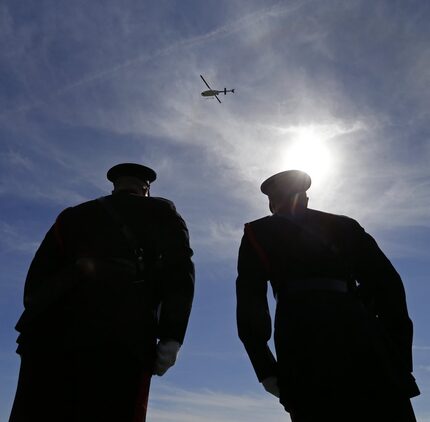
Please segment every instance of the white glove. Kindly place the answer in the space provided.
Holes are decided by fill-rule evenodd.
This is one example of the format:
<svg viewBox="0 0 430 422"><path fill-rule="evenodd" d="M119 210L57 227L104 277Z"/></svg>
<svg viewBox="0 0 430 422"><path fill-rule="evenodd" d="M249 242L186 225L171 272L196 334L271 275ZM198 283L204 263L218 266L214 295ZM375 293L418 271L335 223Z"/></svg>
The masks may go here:
<svg viewBox="0 0 430 422"><path fill-rule="evenodd" d="M166 340L164 341L159 341L156 347L156 357L153 374L157 375L162 376L170 367L174 365L180 348L181 344L176 341L172 340Z"/></svg>
<svg viewBox="0 0 430 422"><path fill-rule="evenodd" d="M271 394L278 398L280 397L280 393L278 385L278 381L276 376L270 376L262 381L263 386L266 391Z"/></svg>

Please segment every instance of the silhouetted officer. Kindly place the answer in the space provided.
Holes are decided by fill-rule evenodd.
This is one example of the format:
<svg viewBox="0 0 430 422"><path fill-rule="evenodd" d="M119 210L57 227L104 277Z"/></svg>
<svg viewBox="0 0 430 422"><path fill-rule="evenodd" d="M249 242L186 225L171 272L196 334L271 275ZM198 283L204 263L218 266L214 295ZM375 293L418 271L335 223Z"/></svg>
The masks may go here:
<svg viewBox="0 0 430 422"><path fill-rule="evenodd" d="M262 192L268 196L272 215L246 224L239 252L237 287L237 317L239 337L243 342L259 380L267 391L278 397L294 422L416 421L409 398L420 394L412 376L412 323L408 315L403 285L399 275L371 236L353 219L309 209L306 192L312 181L306 173L294 169L273 175L261 185ZM276 299L276 310L274 328L276 360L267 344L271 336L271 321L266 294L269 279Z"/></svg>
<svg viewBox="0 0 430 422"><path fill-rule="evenodd" d="M16 327L20 334L18 352L21 356L21 366L17 391L10 421L14 422L35 421L111 422L144 421L151 374L162 375L174 363L185 334L192 303L194 287L194 269L186 225L169 200L149 197L150 183L156 179L156 173L150 168L136 164L126 163L115 166L108 171L107 178L115 184L112 195L87 202L63 211L46 235L31 264L25 284L24 299L25 310Z"/></svg>

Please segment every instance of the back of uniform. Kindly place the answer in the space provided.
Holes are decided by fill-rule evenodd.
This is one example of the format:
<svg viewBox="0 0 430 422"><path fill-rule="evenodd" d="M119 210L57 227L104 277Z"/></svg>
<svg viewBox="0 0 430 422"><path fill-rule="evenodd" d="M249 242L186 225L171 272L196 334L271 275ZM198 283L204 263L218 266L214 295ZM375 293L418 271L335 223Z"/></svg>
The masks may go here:
<svg viewBox="0 0 430 422"><path fill-rule="evenodd" d="M281 402L290 413L293 421L413 421L414 417L408 397L415 394L411 363L412 324L408 316L403 286L400 277L372 238L353 219L307 209L296 216L276 214L247 224L239 252L237 290L238 307L237 311L239 335L245 346L260 382L270 376L278 376ZM275 333L276 360L271 353L266 343L271 336L271 323L266 296L268 280L276 298Z"/></svg>
<svg viewBox="0 0 430 422"><path fill-rule="evenodd" d="M99 200L93 200L65 210L61 213L41 244L30 267L25 286L25 310L16 328L20 332L18 352L22 355L21 372L32 371L32 375L19 377L26 380L18 390L14 408L19 409L27 408L34 420L88 421L101 420L105 421L132 420L136 400L143 373L152 374L157 339L173 339L182 344L191 308L193 293L194 270L186 225L170 201L122 192L103 199L132 233L138 245L141 262L137 259L136 248L123 234L119 225L106 210ZM27 416L14 413L11 421L25 421Z"/></svg>

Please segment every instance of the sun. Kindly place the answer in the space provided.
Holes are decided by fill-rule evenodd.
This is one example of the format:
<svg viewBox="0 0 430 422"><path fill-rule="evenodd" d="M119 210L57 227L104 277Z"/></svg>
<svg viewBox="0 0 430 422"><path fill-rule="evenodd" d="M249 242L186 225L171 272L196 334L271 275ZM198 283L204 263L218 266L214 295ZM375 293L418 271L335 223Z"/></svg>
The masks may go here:
<svg viewBox="0 0 430 422"><path fill-rule="evenodd" d="M311 177L314 184L320 184L329 174L333 166L333 156L326 144L327 137L324 131L318 132L313 127L299 127L288 129L291 139L290 143L283 153L282 161L285 169L297 169L307 172Z"/></svg>

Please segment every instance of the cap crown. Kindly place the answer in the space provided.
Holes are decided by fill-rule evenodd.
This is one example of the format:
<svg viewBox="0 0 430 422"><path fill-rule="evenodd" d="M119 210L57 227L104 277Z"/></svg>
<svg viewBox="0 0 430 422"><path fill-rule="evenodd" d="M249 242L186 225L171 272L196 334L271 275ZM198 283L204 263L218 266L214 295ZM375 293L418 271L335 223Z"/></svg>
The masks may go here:
<svg viewBox="0 0 430 422"><path fill-rule="evenodd" d="M261 192L269 196L278 195L280 194L289 195L307 191L311 185L311 177L306 173L299 170L288 170L276 174L270 177L263 182L261 186Z"/></svg>
<svg viewBox="0 0 430 422"><path fill-rule="evenodd" d="M130 176L135 177L143 181L151 183L156 180L156 172L152 169L143 165L134 163L122 163L112 167L107 173L107 179L114 183L119 177L126 176Z"/></svg>

